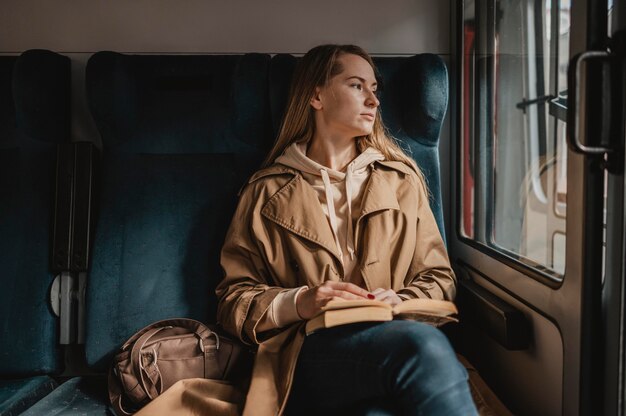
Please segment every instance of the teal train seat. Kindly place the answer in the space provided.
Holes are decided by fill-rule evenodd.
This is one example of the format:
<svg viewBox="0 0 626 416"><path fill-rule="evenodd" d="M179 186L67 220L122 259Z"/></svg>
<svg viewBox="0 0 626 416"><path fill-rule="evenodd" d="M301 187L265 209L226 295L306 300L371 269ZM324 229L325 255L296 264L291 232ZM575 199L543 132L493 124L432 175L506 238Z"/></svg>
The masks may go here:
<svg viewBox="0 0 626 416"><path fill-rule="evenodd" d="M60 145L70 141L70 59L52 52L40 50L30 50L17 57L0 57L0 188L2 192L0 205L0 415L18 415L58 385L50 376L61 372L62 355L58 343L58 320L50 309L49 292L54 276L67 266L67 252L53 262L52 247L55 211L57 153ZM59 235L68 231L58 230Z"/></svg>
<svg viewBox="0 0 626 416"><path fill-rule="evenodd" d="M88 101L103 143L96 225L87 294L86 356L89 365L98 370L104 370L120 344L142 326L160 319L181 316L207 321L215 321L216 305L214 290L222 275L218 259L221 246L237 200L237 192L247 178L259 165L271 142L267 96L267 81L270 56L257 54L230 56L132 56L103 52L92 56L87 67Z"/></svg>
<svg viewBox="0 0 626 416"><path fill-rule="evenodd" d="M157 320L173 317L188 317L207 322L215 321L216 308L215 287L222 277L218 257L237 199L237 192L260 164L272 143L267 83L270 56L261 54L218 56L136 56L100 51L90 58L86 71L87 100L102 142L94 203L95 227L93 231L86 299L86 329L85 348L87 363L94 372L103 374L119 346L141 327ZM106 381L103 377L81 377L70 380L29 410L26 415L107 414Z"/></svg>
<svg viewBox="0 0 626 416"><path fill-rule="evenodd" d="M265 54L194 56L168 55L127 55L111 52L98 52L88 61L86 76L87 101L100 135L102 146L93 205L94 227L91 237L92 249L89 256L86 307L85 351L88 367L102 376L74 378L62 385L30 409L25 415L102 415L107 414L105 371L114 353L124 341L140 328L156 320L174 317L188 317L210 322L215 320L216 302L213 290L222 277L219 261L219 252L237 201L237 192L259 165L271 146L284 111L289 82L296 58L287 54L271 57ZM420 163L429 181L435 213L442 228L437 149L439 135L447 103L447 72L440 58L426 54L408 58L377 58L384 86L381 98L383 116L392 132ZM370 410L376 404L366 404Z"/></svg>

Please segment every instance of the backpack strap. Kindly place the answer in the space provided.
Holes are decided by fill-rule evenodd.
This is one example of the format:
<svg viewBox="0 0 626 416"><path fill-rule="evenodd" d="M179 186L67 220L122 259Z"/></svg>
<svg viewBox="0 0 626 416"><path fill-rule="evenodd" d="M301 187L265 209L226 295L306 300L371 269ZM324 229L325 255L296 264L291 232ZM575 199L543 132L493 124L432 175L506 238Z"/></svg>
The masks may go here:
<svg viewBox="0 0 626 416"><path fill-rule="evenodd" d="M220 339L217 333L208 330L208 333L204 333L204 337L197 333L196 334L199 338L199 345L201 350L204 354L204 378L209 379L221 379L223 376L223 369L219 367L218 356L218 352L220 348ZM214 341L210 341L212 337Z"/></svg>
<svg viewBox="0 0 626 416"><path fill-rule="evenodd" d="M150 363L149 367L145 367L142 359L141 352L145 345L150 339L163 330L172 328L172 326L161 326L163 327L153 328L144 333L133 345L130 356L132 366L135 375L140 377L140 385L143 389L150 400L152 400L162 393L162 378L159 370L156 364L157 360L156 351L153 352L152 362ZM146 376L150 379L150 383L147 383L145 378Z"/></svg>
<svg viewBox="0 0 626 416"><path fill-rule="evenodd" d="M117 416L131 416L134 412L124 409L122 402L123 398L122 392L117 379L114 374L114 367L113 365L109 367L108 378L108 389L109 401Z"/></svg>

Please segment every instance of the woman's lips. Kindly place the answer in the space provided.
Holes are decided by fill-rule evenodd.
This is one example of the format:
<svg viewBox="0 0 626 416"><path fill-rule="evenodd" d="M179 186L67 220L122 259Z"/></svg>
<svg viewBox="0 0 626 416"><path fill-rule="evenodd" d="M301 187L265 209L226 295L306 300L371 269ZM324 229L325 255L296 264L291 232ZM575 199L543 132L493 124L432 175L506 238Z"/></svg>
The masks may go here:
<svg viewBox="0 0 626 416"><path fill-rule="evenodd" d="M373 114L364 113L360 114L365 118L369 120L370 121L374 121L375 117Z"/></svg>

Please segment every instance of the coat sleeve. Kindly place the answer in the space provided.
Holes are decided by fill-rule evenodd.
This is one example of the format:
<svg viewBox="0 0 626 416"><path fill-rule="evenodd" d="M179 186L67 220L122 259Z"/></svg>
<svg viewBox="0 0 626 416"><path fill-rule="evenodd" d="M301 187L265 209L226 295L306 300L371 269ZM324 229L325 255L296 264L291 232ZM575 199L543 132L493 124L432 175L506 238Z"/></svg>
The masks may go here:
<svg viewBox="0 0 626 416"><path fill-rule="evenodd" d="M456 279L448 258L447 251L428 201L428 196L425 185L414 175L413 180L417 194L417 203L416 240L415 249L405 281L404 288L397 292L404 298L427 298L453 300L456 294Z"/></svg>
<svg viewBox="0 0 626 416"><path fill-rule="evenodd" d="M248 344L258 344L265 338L272 335L272 331L265 331L261 337L258 328L258 324L263 321L274 298L280 293L289 289L275 285L259 247L256 243L259 239L255 236L251 225L256 216L260 216L260 200L253 195L252 186L247 186L242 194L225 239L221 252L220 262L225 276L216 289L216 294L218 299L217 318L219 324L226 330Z"/></svg>

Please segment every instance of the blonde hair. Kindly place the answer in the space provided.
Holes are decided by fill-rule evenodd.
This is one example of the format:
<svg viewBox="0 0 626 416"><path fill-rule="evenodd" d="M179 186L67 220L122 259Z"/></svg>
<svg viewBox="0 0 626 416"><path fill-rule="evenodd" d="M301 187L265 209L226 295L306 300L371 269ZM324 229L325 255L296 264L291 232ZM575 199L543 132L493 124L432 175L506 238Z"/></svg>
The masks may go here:
<svg viewBox="0 0 626 416"><path fill-rule="evenodd" d="M274 145L263 163L263 168L271 165L276 158L281 155L288 146L296 141L306 141L311 139L315 132L315 124L314 111L310 104L310 99L314 95L316 87L328 85L332 77L339 74L344 70L338 58L344 54L351 54L359 56L366 60L371 66L376 74L376 78L380 78L372 59L362 48L354 45L339 45L329 44L315 47L307 52L300 60L297 65L292 80L286 110ZM377 110L371 134L357 137L357 151L362 152L369 147L373 147L382 153L386 160L403 162L415 170L422 183L426 186L423 174L412 158L407 155L388 132L384 125L379 111Z"/></svg>

